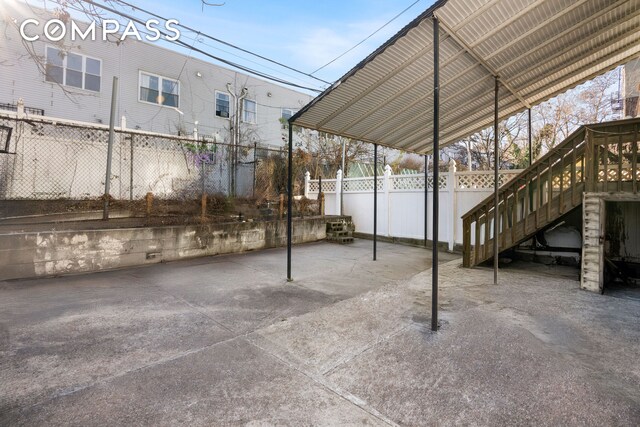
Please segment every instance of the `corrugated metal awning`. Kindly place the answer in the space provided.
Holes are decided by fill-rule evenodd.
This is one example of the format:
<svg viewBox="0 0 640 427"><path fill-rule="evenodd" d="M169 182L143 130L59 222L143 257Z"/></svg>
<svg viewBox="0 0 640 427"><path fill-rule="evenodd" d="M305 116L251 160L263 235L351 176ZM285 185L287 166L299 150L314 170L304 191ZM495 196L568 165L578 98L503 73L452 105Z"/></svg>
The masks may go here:
<svg viewBox="0 0 640 427"><path fill-rule="evenodd" d="M440 21L440 146L450 144L491 125L493 120L494 76L500 79L500 119L505 119L526 108L538 104L640 55L640 0L440 0L294 116L293 122L299 126L418 153L426 153L432 151L433 86L433 15Z"/></svg>

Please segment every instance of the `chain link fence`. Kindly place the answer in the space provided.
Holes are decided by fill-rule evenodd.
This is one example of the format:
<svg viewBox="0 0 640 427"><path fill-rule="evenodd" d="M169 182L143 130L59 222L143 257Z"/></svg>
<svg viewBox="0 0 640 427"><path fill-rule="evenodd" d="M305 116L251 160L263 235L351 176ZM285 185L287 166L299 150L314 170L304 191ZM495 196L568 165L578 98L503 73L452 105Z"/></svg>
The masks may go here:
<svg viewBox="0 0 640 427"><path fill-rule="evenodd" d="M251 198L256 196L256 176L262 160L267 159L273 155L282 156L284 152L253 144L249 146L232 146L202 135L198 138L160 134L127 129L116 129L112 152L112 164L110 180L110 198L117 201L140 201L150 192L156 200L186 201L200 199L203 195L214 195L229 198ZM40 116L20 117L15 114L0 114L0 202L41 201L44 207L47 201L100 201L104 198L109 132L108 127L83 123L58 120ZM30 214L25 211L16 214Z"/></svg>

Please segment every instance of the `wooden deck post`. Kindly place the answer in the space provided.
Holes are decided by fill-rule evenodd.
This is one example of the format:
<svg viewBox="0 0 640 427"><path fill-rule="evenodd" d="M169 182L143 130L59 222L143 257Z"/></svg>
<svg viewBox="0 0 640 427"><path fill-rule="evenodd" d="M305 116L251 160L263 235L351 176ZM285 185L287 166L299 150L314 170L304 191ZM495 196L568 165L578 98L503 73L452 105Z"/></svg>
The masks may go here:
<svg viewBox="0 0 640 427"><path fill-rule="evenodd" d="M467 217L463 219L463 267L470 268L471 266L471 217Z"/></svg>

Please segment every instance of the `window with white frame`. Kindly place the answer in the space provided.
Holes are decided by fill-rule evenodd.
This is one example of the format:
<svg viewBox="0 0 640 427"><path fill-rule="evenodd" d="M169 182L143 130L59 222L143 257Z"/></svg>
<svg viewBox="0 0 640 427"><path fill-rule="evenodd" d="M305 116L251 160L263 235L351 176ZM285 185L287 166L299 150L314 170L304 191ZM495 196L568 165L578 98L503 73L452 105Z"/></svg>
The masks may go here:
<svg viewBox="0 0 640 427"><path fill-rule="evenodd" d="M295 111L293 109L283 108L282 107L281 114L281 118L287 121L295 114Z"/></svg>
<svg viewBox="0 0 640 427"><path fill-rule="evenodd" d="M101 84L101 60L70 52L66 52L54 47L46 46L46 54L45 81L52 82L67 86L96 92L100 92Z"/></svg>
<svg viewBox="0 0 640 427"><path fill-rule="evenodd" d="M178 108L179 106L179 97L180 83L176 80L140 71L139 96L139 101L146 102L166 106Z"/></svg>
<svg viewBox="0 0 640 427"><path fill-rule="evenodd" d="M215 98L216 106L216 116L225 118L229 118L230 104L230 95L222 92L215 92L216 100Z"/></svg>
<svg viewBox="0 0 640 427"><path fill-rule="evenodd" d="M242 116L243 122L247 123L251 123L255 124L257 121L257 105L256 101L251 100L247 99L243 99L243 112Z"/></svg>
<svg viewBox="0 0 640 427"><path fill-rule="evenodd" d="M281 117L280 121L282 125L282 129L286 129L287 127L288 121L296 112L295 110L288 108L282 108L281 111Z"/></svg>

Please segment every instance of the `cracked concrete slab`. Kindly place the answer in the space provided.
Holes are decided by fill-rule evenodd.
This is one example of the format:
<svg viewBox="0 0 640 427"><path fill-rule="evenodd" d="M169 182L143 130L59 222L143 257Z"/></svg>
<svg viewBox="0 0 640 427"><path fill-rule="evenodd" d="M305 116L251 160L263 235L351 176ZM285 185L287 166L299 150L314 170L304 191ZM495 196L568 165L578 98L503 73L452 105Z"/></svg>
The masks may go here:
<svg viewBox="0 0 640 427"><path fill-rule="evenodd" d="M5 410L31 404L91 386L95 381L175 357L185 352L231 338L233 334L188 305L165 293L151 288L138 289L134 287L114 289L106 293L104 289L94 289L91 293L88 285L82 288L64 288L66 303L62 304L60 294L49 301L43 296L56 291L41 287L0 291L5 297L0 322L7 333L6 341L0 349L1 366L0 407ZM17 295L26 292L35 297L22 300Z"/></svg>
<svg viewBox="0 0 640 427"><path fill-rule="evenodd" d="M314 425L337 426L356 425L375 426L387 424L302 374L288 367L251 345L240 337L158 365L147 367L45 403L20 410L12 421L13 425L74 425L81 426L103 424L107 419L109 425L191 425L196 426L227 425L308 425L311 419Z"/></svg>
<svg viewBox="0 0 640 427"><path fill-rule="evenodd" d="M324 374L369 348L397 333L407 325L399 319L408 318L413 302L410 295L405 294L397 284L391 284L377 290L332 305L321 310L315 311L284 322L279 322L255 332L251 335L270 348L273 353L286 360L303 360L306 367L320 374Z"/></svg>
<svg viewBox="0 0 640 427"><path fill-rule="evenodd" d="M379 243L381 262L370 261L370 242L358 241L348 248L324 243L294 247L294 283L284 282L284 250L274 250L196 260L82 276L0 283L0 425L386 425L640 425L640 329L640 301L622 293L602 296L581 291L573 269L514 264L500 271L500 286L493 286L490 269L462 269L456 260L440 267L440 332L429 331L431 301L428 250Z"/></svg>
<svg viewBox="0 0 640 427"><path fill-rule="evenodd" d="M406 247L398 249L392 245L379 245L380 255L404 253L403 262L386 273L386 277L355 277L348 281L337 280L356 269L380 268L369 259L371 242L358 241L349 247L322 244L296 246L294 250L294 270L301 279L289 284L284 280L284 250L270 250L237 255L213 257L102 273L54 278L0 282L0 418L11 423L17 411L46 404L47 408L56 407L55 401L77 394L83 395L93 388L145 369L170 363L184 364L190 354L274 323L318 309L389 282L388 277L400 279L420 271L429 260L424 249ZM216 359L211 369L220 368L228 362ZM91 409L83 403L78 405L78 412ZM333 268L319 274L329 261Z"/></svg>

